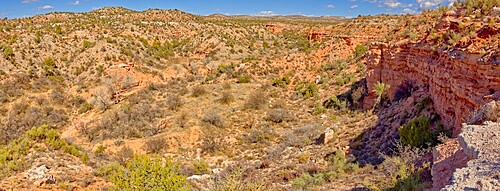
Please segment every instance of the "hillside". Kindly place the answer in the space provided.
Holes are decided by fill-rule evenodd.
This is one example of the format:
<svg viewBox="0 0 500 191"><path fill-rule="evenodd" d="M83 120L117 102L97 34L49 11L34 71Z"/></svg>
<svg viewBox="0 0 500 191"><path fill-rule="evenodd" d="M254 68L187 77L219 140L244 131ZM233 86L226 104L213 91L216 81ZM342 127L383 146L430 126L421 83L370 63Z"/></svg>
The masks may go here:
<svg viewBox="0 0 500 191"><path fill-rule="evenodd" d="M438 162L463 151L456 138L475 135L472 127L462 134L462 123L495 125L500 113L499 2L494 0L479 6L471 1L415 15L391 15L361 16L356 18L285 16L264 17L211 15L207 16L192 15L178 10L149 9L141 12L118 7L107 7L84 13L57 12L25 18L0 21L0 173L0 190L45 190L150 189L162 186L163 190L420 190L424 189L439 190L448 184L453 170L471 161L483 160L483 156L463 155L464 160L446 165ZM495 157L490 156L496 148L484 151L492 161ZM451 170L435 170L441 166L454 166ZM477 147L469 139L460 142ZM494 175L499 168L488 168ZM452 147L443 155L436 154Z"/></svg>

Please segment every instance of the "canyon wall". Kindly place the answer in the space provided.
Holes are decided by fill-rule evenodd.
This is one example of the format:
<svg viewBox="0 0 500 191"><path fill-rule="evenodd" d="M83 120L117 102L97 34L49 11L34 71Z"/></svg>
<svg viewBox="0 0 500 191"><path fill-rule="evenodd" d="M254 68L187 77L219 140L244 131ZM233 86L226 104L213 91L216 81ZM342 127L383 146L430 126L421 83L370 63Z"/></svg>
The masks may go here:
<svg viewBox="0 0 500 191"><path fill-rule="evenodd" d="M370 108L373 104L376 96L373 90L374 84L380 81L391 86L387 93L390 99L394 99L394 95L399 85L407 80L413 80L419 85L424 84L428 86L430 98L433 100L436 111L440 114L443 124L447 127L453 129L453 135L460 133L461 123L465 122L469 119L473 112L486 103L491 100L500 100L500 52L493 52L482 56L478 54L468 53L457 49L445 51L433 50L431 47L417 44L407 43L401 43L394 45L390 45L383 43L373 43L367 55L367 69L366 78L369 92L368 99L365 99L364 108Z"/></svg>

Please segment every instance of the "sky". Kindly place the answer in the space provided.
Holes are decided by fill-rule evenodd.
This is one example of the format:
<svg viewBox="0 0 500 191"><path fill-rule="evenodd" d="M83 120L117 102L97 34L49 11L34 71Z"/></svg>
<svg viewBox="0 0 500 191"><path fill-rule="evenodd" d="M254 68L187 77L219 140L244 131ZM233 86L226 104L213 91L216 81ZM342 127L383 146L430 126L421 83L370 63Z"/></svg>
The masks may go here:
<svg viewBox="0 0 500 191"><path fill-rule="evenodd" d="M114 6L119 6L139 11L145 10L149 8L170 9L176 9L198 15L208 15L218 13L228 15L254 15L261 16L284 15L325 16L334 16L355 17L359 15L394 14L411 14L418 13L426 9L435 9L439 5L448 6L456 0L0 0L0 18L6 17L10 19L13 18L28 17L51 12L86 12L103 7Z"/></svg>

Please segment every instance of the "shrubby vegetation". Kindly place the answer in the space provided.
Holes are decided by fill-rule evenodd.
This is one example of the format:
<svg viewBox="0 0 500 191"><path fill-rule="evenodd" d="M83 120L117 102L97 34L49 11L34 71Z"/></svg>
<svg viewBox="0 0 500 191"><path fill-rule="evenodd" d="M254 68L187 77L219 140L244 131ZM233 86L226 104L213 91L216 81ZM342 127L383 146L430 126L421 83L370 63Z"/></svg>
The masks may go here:
<svg viewBox="0 0 500 191"><path fill-rule="evenodd" d="M203 86L197 85L199 86L194 86L192 89L192 93L190 94L194 97L199 97L206 94L207 92L207 91Z"/></svg>
<svg viewBox="0 0 500 191"><path fill-rule="evenodd" d="M377 98L374 104L374 107L379 104L383 104L384 102L387 98L387 92L391 87L390 85L380 82L376 82L378 83L374 84L374 91L377 97Z"/></svg>
<svg viewBox="0 0 500 191"><path fill-rule="evenodd" d="M283 76L285 77L274 78L272 81L272 86L283 87L288 86L286 85L290 84L290 79L288 75Z"/></svg>
<svg viewBox="0 0 500 191"><path fill-rule="evenodd" d="M268 120L273 122L276 123L286 122L294 120L294 116L289 111L282 109L274 109L270 111L269 112L267 118Z"/></svg>
<svg viewBox="0 0 500 191"><path fill-rule="evenodd" d="M22 136L12 141L8 144L4 146L0 146L0 172L2 173L1 177L9 175L12 171L20 171L24 170L27 166L26 162L24 157L29 153L31 148L38 148L41 146L36 143L42 143L50 149L56 150L60 150L66 153L79 157L84 156L80 151L78 147L70 144L64 140L61 139L61 135L57 130L50 127L46 125L41 126L32 128L28 131Z"/></svg>
<svg viewBox="0 0 500 191"><path fill-rule="evenodd" d="M250 83L251 81L251 77L247 75L242 75L238 77L237 82L238 83Z"/></svg>
<svg viewBox="0 0 500 191"><path fill-rule="evenodd" d="M179 165L174 161L172 159L166 158L162 160L158 158L151 158L147 156L143 156L135 155L133 159L122 166L117 167L115 172L111 172L110 178L116 187L117 190L153 190L176 191L187 191L191 188L186 182L187 177L179 173Z"/></svg>
<svg viewBox="0 0 500 191"><path fill-rule="evenodd" d="M248 109L262 109L266 104L268 100L267 94L261 90L256 90L250 94L244 106Z"/></svg>
<svg viewBox="0 0 500 191"><path fill-rule="evenodd" d="M500 5L500 0L464 0L462 1L457 1L458 4L454 5L457 6L462 6L466 7L466 14L471 14L475 11L473 10L480 10L480 14L484 14L483 15L490 13L488 12L491 11L493 7Z"/></svg>
<svg viewBox="0 0 500 191"><path fill-rule="evenodd" d="M403 144L415 147L422 147L431 145L435 144L437 140L437 136L431 129L431 121L424 116L414 118L414 119L404 126L399 127L398 131L400 139Z"/></svg>
<svg viewBox="0 0 500 191"><path fill-rule="evenodd" d="M245 180L243 175L243 171L240 169L234 169L230 171L225 173L224 173L221 179L217 179L214 184L214 185L209 188L210 191L262 191L269 190L269 189L263 181L257 181Z"/></svg>
<svg viewBox="0 0 500 191"><path fill-rule="evenodd" d="M202 121L204 122L214 126L217 127L221 128L226 127L226 124L223 118L219 114L215 113L207 113L203 116Z"/></svg>
<svg viewBox="0 0 500 191"><path fill-rule="evenodd" d="M296 86L296 90L299 94L300 95L305 96L303 97L308 98L316 96L318 92L318 88L315 83L311 82L310 82L306 84L300 84Z"/></svg>
<svg viewBox="0 0 500 191"><path fill-rule="evenodd" d="M154 125L160 118L166 114L162 109L167 106L160 104L152 104L156 102L151 91L152 90L142 90L119 105L114 109L105 111L100 119L95 119L91 125L85 126L81 129L83 135L87 137L91 141L119 138L145 137L158 134L160 130L158 126ZM168 105L168 102L164 104Z"/></svg>
<svg viewBox="0 0 500 191"><path fill-rule="evenodd" d="M391 157L386 157L385 161L381 165L385 173L384 178L378 186L374 187L371 186L369 187L378 190L388 190L392 191L407 190L420 190L427 189L431 187L432 182L428 181L426 182L424 178L421 177L429 167L429 165L427 162L423 163L417 161L422 159L420 158L429 150L424 150L417 148L406 147L401 145L397 145L398 153Z"/></svg>
<svg viewBox="0 0 500 191"><path fill-rule="evenodd" d="M68 117L65 111L61 109L57 109L51 106L43 105L38 106L34 105L24 102L20 102L12 105L11 109L8 112L4 124L0 124L0 144L5 144L12 140L16 139L22 135L32 127L40 126L46 124L50 126L59 126L64 124L68 119Z"/></svg>
<svg viewBox="0 0 500 191"><path fill-rule="evenodd" d="M362 44L358 44L355 48L355 49L353 54L355 58L358 58L362 56L368 51L368 47Z"/></svg>

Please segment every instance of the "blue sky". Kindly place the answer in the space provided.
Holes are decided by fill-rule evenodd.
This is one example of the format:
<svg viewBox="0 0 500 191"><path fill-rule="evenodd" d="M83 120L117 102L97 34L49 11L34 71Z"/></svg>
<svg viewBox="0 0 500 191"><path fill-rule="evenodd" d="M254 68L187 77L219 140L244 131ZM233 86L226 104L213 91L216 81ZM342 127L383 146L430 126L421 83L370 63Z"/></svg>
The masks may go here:
<svg viewBox="0 0 500 191"><path fill-rule="evenodd" d="M439 5L448 5L456 0L0 0L0 17L15 18L31 16L57 11L82 12L87 12L101 7L112 6L120 6L135 10L145 10L149 8L170 9L177 9L191 13L201 15L207 15L217 13L232 15L238 14L253 15L292 15L325 16L323 15L338 16L355 17L359 15L367 15L384 14L417 13L425 9L432 9Z"/></svg>

